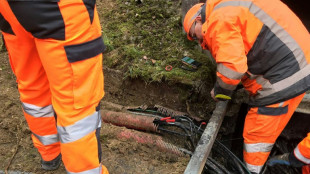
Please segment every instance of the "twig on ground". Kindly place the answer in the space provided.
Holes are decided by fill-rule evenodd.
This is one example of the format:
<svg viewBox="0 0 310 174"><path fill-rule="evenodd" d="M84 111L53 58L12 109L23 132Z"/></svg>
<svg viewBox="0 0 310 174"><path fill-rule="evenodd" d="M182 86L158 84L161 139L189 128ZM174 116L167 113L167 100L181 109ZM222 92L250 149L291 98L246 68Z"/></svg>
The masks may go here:
<svg viewBox="0 0 310 174"><path fill-rule="evenodd" d="M186 104L187 108L186 106L187 113L191 116L193 116L192 112L190 111L190 107L189 102L190 101L186 100Z"/></svg>
<svg viewBox="0 0 310 174"><path fill-rule="evenodd" d="M11 142L13 141L8 141L6 142L0 142L0 145L7 144L13 143Z"/></svg>
<svg viewBox="0 0 310 174"><path fill-rule="evenodd" d="M8 170L12 162L18 151L19 147L19 141L20 143L19 137L19 133L20 131L17 127L18 131L17 129L16 140L17 138L16 146L15 150L8 164L5 169L5 174L8 174Z"/></svg>

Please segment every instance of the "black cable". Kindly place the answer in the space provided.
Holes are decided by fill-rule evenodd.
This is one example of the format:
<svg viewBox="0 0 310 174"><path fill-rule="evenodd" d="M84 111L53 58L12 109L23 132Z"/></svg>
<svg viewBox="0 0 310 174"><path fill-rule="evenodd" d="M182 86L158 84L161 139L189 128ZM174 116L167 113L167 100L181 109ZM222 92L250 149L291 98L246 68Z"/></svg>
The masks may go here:
<svg viewBox="0 0 310 174"><path fill-rule="evenodd" d="M156 129L162 132L171 133L179 136L183 136L188 137L188 135L187 134L183 134L178 132L167 129L161 128L163 127L159 127Z"/></svg>
<svg viewBox="0 0 310 174"><path fill-rule="evenodd" d="M241 160L236 156L225 146L217 140L215 140L215 144L221 148L221 150L217 150L213 145L213 149L218 151L218 152L223 154L223 151L227 154L232 161L228 161L233 164L234 164L235 169L238 171L238 174L246 174L246 173L250 174L250 172ZM198 131L201 136L203 132L203 131L204 130L200 129L201 128L195 125L196 127L197 133Z"/></svg>
<svg viewBox="0 0 310 174"><path fill-rule="evenodd" d="M171 133L182 136L186 136L189 140L192 147L191 148L193 151L195 148L195 144L193 138L192 139L193 134L189 133L186 127L182 124L175 122L162 122L164 123L159 123L157 129L163 131L167 131L165 132ZM162 128L162 126L168 126L166 125L173 126L174 126L183 130L184 133L185 131L185 134L180 133L175 131L173 131L166 129Z"/></svg>
<svg viewBox="0 0 310 174"><path fill-rule="evenodd" d="M228 171L224 166L220 164L215 160L209 157L208 157L203 169L202 173L205 174L230 174L232 173ZM180 151L182 151L182 152L191 156L193 155L193 152L181 148Z"/></svg>
<svg viewBox="0 0 310 174"><path fill-rule="evenodd" d="M233 162L231 161L228 162L235 164L235 166L238 172L240 172L240 174L251 173L240 159L236 156L225 146L217 140L215 140L215 144L220 147L223 151L217 151L220 152L223 154L223 152L224 150L226 154L227 153L231 160L232 158ZM201 136L203 132L203 130L201 128L195 125L196 127L196 128L200 134ZM213 149L218 150L214 147L213 145Z"/></svg>
<svg viewBox="0 0 310 174"><path fill-rule="evenodd" d="M190 141L194 149L195 146L194 139L196 135L196 137L201 136L204 130L200 127L197 126L193 121L193 120L188 117L184 116L176 116L172 117L169 117L169 119L173 119L176 121L172 122L160 121L157 120L158 128L167 132L168 133L173 133L182 136L186 136ZM249 170L247 168L241 160L232 153L228 148L218 141L216 139L215 143L216 147L211 148L219 153L230 159L229 163L233 165L235 170L240 174L250 174ZM213 170L218 172L220 171L225 174L226 172L230 173L225 167L219 164L213 160L212 162L208 160L207 159L207 163L205 165ZM160 126L174 126L179 128L182 129L185 134L179 133L178 132L160 128Z"/></svg>
<svg viewBox="0 0 310 174"><path fill-rule="evenodd" d="M231 172L230 172L222 165L217 162L212 158L208 158L213 164L217 166L218 170L219 168L221 172L225 174L231 174Z"/></svg>
<svg viewBox="0 0 310 174"><path fill-rule="evenodd" d="M212 149L216 150L219 154L220 153L226 157L226 161L228 161L228 163L233 164L233 168L238 171L238 174L243 174L250 173L244 164L240 161L238 157L237 157L225 146L217 140L214 141L215 145Z"/></svg>
<svg viewBox="0 0 310 174"><path fill-rule="evenodd" d="M208 160L207 160L205 165L204 168L205 169L204 173L211 174L227 174L223 172L225 171L223 171L216 165L210 160L212 158L208 158Z"/></svg>

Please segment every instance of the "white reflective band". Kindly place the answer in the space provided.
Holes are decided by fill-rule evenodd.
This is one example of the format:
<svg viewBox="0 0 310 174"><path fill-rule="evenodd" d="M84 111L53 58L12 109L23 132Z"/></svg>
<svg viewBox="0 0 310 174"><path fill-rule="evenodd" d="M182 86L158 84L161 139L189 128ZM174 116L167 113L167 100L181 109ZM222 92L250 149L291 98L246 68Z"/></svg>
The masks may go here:
<svg viewBox="0 0 310 174"><path fill-rule="evenodd" d="M101 128L102 124L101 118L101 114L100 109L98 112L97 110L99 117L99 123L97 128Z"/></svg>
<svg viewBox="0 0 310 174"><path fill-rule="evenodd" d="M46 107L41 107L26 103L22 103L23 110L28 114L32 116L37 118L42 117L54 117L54 110L52 106L53 105L44 106Z"/></svg>
<svg viewBox="0 0 310 174"><path fill-rule="evenodd" d="M231 69L227 67L221 63L220 63L218 64L217 65L217 71L226 77L232 79L236 80L240 80L243 77L244 73L240 73Z"/></svg>
<svg viewBox="0 0 310 174"><path fill-rule="evenodd" d="M274 92L272 84L268 81L270 80L265 79L263 76L264 75L254 75L253 78L256 79L257 83L263 86L265 88L263 89L268 89L268 91L270 91Z"/></svg>
<svg viewBox="0 0 310 174"><path fill-rule="evenodd" d="M71 172L67 171L67 174L101 174L102 172L102 167L100 164L100 166L94 169L89 170L81 172Z"/></svg>
<svg viewBox="0 0 310 174"><path fill-rule="evenodd" d="M221 88L222 86L223 89L230 90L235 90L237 86L238 85L231 85L224 82L222 80L220 77L217 77L217 81Z"/></svg>
<svg viewBox="0 0 310 174"><path fill-rule="evenodd" d="M310 159L307 158L302 155L298 148L298 145L294 150L295 157L299 160L305 163L306 164L310 164Z"/></svg>
<svg viewBox="0 0 310 174"><path fill-rule="evenodd" d="M250 1L227 1L219 4L214 7L214 10L224 7L231 6L242 6L248 8L249 8L249 10L252 14L263 22L280 40L291 50L294 55L296 59L296 60L299 64L300 69L304 68L307 64L308 64L303 51L295 40L295 39L290 36L278 23L263 10Z"/></svg>
<svg viewBox="0 0 310 174"><path fill-rule="evenodd" d="M274 84L273 84L275 91L280 91L290 86L292 85L290 84L294 84L296 83L300 80L308 76L309 76L310 68L310 64L308 65L304 68L300 70L291 76L278 82Z"/></svg>
<svg viewBox="0 0 310 174"><path fill-rule="evenodd" d="M202 8L200 8L197 12L190 20L190 23L193 19L194 21L198 15L199 16L201 14Z"/></svg>
<svg viewBox="0 0 310 174"><path fill-rule="evenodd" d="M260 173L260 171L262 170L263 164L262 166L258 166L249 164L246 162L245 161L246 166L249 170L251 172Z"/></svg>
<svg viewBox="0 0 310 174"><path fill-rule="evenodd" d="M65 127L57 126L58 134L59 134L61 143L68 143L73 142L82 138L90 133L94 131L99 127L101 119L100 116L99 112L93 112L95 113L91 115L86 117L81 120L77 121L75 124L68 126Z"/></svg>
<svg viewBox="0 0 310 174"><path fill-rule="evenodd" d="M279 107L282 107L284 104L284 102L280 102L282 103L279 103Z"/></svg>
<svg viewBox="0 0 310 174"><path fill-rule="evenodd" d="M255 96L255 99L257 99L265 97L274 93L278 91L275 91L271 83L261 75L253 75L249 78L252 79L256 79L257 84L260 84L263 88L265 90L258 90L257 93L258 95Z"/></svg>
<svg viewBox="0 0 310 174"><path fill-rule="evenodd" d="M33 133L34 136L44 145L48 145L53 144L59 142L59 139L58 134L54 134L50 135L40 136L36 134Z"/></svg>
<svg viewBox="0 0 310 174"><path fill-rule="evenodd" d="M257 76L257 80L256 78L257 83L262 85L264 89L263 91L257 91L259 95L257 95L256 99L259 99L270 95L280 91L286 88L287 88L293 84L297 83L300 80L304 78L309 75L310 69L310 64L304 68L297 72L291 76L280 81L274 84L269 84L271 83L267 80L262 77L264 76Z"/></svg>
<svg viewBox="0 0 310 174"><path fill-rule="evenodd" d="M245 151L250 153L259 152L270 152L272 149L274 144L272 143L262 143L248 144L244 143L244 149Z"/></svg>

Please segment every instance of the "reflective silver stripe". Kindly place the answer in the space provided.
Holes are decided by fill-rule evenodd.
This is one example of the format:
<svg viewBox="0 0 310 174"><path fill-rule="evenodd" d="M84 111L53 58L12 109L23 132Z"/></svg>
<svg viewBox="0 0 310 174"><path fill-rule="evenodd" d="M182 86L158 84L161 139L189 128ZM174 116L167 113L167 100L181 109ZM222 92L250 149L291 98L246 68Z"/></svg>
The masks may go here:
<svg viewBox="0 0 310 174"><path fill-rule="evenodd" d="M250 79L255 79L257 84L260 84L262 86L263 90L258 90L257 92L258 96L257 94L253 99L251 96L251 100L255 100L256 99L265 97L274 93L278 91L275 91L273 85L269 82L270 81L266 79L261 75L252 75L251 74Z"/></svg>
<svg viewBox="0 0 310 174"><path fill-rule="evenodd" d="M258 166L249 164L246 162L245 161L246 166L249 170L251 172L260 173L260 171L262 170L263 164L262 166Z"/></svg>
<svg viewBox="0 0 310 174"><path fill-rule="evenodd" d="M202 8L200 8L197 12L190 20L190 22L195 19L195 18L201 14Z"/></svg>
<svg viewBox="0 0 310 174"><path fill-rule="evenodd" d="M231 6L241 6L249 8L249 11L255 16L259 19L267 26L268 26L273 33L291 50L299 64L300 69L304 68L308 64L304 53L296 41L271 17L263 10L250 1L228 1L221 3L214 7L214 10L224 7Z"/></svg>
<svg viewBox="0 0 310 174"><path fill-rule="evenodd" d="M275 92L273 88L273 85L268 81L270 80L265 79L262 75L258 75L256 76L255 74L256 78L255 76L256 82L261 85L262 85L265 90L272 91L272 93Z"/></svg>
<svg viewBox="0 0 310 174"><path fill-rule="evenodd" d="M50 135L40 136L36 134L33 133L34 136L44 145L48 145L53 144L59 142L59 139L58 134L54 134Z"/></svg>
<svg viewBox="0 0 310 174"><path fill-rule="evenodd" d="M100 164L100 166L94 169L89 170L81 172L71 172L67 171L68 174L101 174L102 172L102 167Z"/></svg>
<svg viewBox="0 0 310 174"><path fill-rule="evenodd" d="M34 117L53 117L54 115L54 110L52 105L44 106L46 107L41 107L26 103L22 103L23 110L28 114Z"/></svg>
<svg viewBox="0 0 310 174"><path fill-rule="evenodd" d="M296 83L300 80L304 78L309 75L310 69L310 65L307 65L307 66L299 71L293 75L274 84L269 84L271 83L267 80L262 77L264 76L257 76L257 83L261 84L263 86L264 90L262 91L258 91L259 95L256 96L256 99L259 99L267 96L280 91L291 86L291 85Z"/></svg>
<svg viewBox="0 0 310 174"><path fill-rule="evenodd" d="M243 77L244 73L240 73L231 69L226 67L226 66L221 63L220 63L218 64L217 65L217 71L226 77L232 79L239 80Z"/></svg>
<svg viewBox="0 0 310 174"><path fill-rule="evenodd" d="M275 91L280 91L288 87L302 79L309 75L310 69L310 64L308 65L304 68L299 71L293 75L289 77L274 84L273 84Z"/></svg>
<svg viewBox="0 0 310 174"><path fill-rule="evenodd" d="M280 102L282 103L279 103L279 107L282 107L284 104L284 102Z"/></svg>
<svg viewBox="0 0 310 174"><path fill-rule="evenodd" d="M298 145L294 150L295 157L299 160L305 163L306 164L310 164L310 159L303 156L300 151L299 152Z"/></svg>
<svg viewBox="0 0 310 174"><path fill-rule="evenodd" d="M100 109L98 112L97 110L99 117L99 123L97 128L101 128L102 122L101 118L101 114Z"/></svg>
<svg viewBox="0 0 310 174"><path fill-rule="evenodd" d="M61 143L68 143L73 142L82 138L97 129L100 123L101 119L99 118L100 116L99 112L93 112L95 113L91 115L86 117L81 120L77 121L75 124L68 126L65 127L57 126L58 134L59 134Z"/></svg>
<svg viewBox="0 0 310 174"><path fill-rule="evenodd" d="M231 90L235 90L236 89L236 85L231 85L224 82L222 80L220 77L217 77L217 81L221 88L222 87L224 89Z"/></svg>
<svg viewBox="0 0 310 174"><path fill-rule="evenodd" d="M262 152L270 152L274 144L275 143L262 143L248 144L244 143L244 150L249 153Z"/></svg>

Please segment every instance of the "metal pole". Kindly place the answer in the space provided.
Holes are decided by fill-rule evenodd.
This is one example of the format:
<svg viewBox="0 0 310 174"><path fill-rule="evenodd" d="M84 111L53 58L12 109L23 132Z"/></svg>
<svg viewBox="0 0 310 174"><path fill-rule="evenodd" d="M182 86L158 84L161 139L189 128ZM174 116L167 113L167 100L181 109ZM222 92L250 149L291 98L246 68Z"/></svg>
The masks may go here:
<svg viewBox="0 0 310 174"><path fill-rule="evenodd" d="M216 107L208 123L206 128L203 133L199 141L194 153L191 158L184 173L185 174L201 174L210 152L212 148L214 142L225 115L228 103L228 101L220 101L216 103Z"/></svg>

